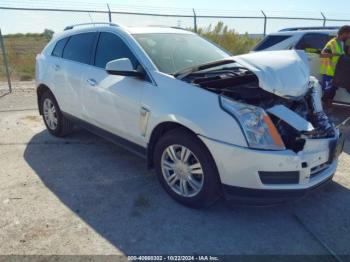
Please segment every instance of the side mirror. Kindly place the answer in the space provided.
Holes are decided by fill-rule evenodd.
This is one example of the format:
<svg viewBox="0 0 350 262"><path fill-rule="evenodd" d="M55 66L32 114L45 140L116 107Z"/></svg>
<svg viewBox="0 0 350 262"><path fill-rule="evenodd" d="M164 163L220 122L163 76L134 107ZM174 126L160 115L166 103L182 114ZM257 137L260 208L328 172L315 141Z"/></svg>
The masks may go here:
<svg viewBox="0 0 350 262"><path fill-rule="evenodd" d="M105 69L108 73L109 74L113 75L130 76L142 78L145 76L143 72L138 71L134 69L130 59L126 58L122 58L120 59L113 60L109 62L108 62L105 68Z"/></svg>

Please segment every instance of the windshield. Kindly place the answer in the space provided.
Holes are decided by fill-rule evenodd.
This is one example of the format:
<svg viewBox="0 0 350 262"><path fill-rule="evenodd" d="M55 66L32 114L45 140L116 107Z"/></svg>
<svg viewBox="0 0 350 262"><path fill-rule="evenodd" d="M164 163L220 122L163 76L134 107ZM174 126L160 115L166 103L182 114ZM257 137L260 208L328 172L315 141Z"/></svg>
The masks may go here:
<svg viewBox="0 0 350 262"><path fill-rule="evenodd" d="M213 44L194 34L168 34L161 33L157 34L137 34L133 36L139 43L160 71L169 74L173 74L177 72L191 67L224 59L225 58L230 57L230 55Z"/></svg>

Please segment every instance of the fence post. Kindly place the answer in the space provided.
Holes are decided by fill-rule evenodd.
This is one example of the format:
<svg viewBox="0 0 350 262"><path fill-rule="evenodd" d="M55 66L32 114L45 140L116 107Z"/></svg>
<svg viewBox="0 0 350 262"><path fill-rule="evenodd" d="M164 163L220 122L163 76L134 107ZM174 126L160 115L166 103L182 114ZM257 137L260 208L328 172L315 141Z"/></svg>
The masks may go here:
<svg viewBox="0 0 350 262"><path fill-rule="evenodd" d="M193 9L193 13L194 17L193 15L194 21L194 30L196 34L197 32L197 18L196 13L194 7Z"/></svg>
<svg viewBox="0 0 350 262"><path fill-rule="evenodd" d="M108 14L110 24L112 21L112 17L110 7L108 3L107 2Z"/></svg>
<svg viewBox="0 0 350 262"><path fill-rule="evenodd" d="M326 17L322 11L321 14L323 18L323 27L327 26L326 25L327 18Z"/></svg>
<svg viewBox="0 0 350 262"><path fill-rule="evenodd" d="M5 67L7 78L9 89L10 94L12 92L12 88L10 74L8 64L7 56L4 43L2 33L0 28L0 42L1 48L3 55L3 60Z"/></svg>
<svg viewBox="0 0 350 262"><path fill-rule="evenodd" d="M262 9L261 12L263 14L264 18L264 30L263 35L266 36L267 26L267 17L264 11Z"/></svg>

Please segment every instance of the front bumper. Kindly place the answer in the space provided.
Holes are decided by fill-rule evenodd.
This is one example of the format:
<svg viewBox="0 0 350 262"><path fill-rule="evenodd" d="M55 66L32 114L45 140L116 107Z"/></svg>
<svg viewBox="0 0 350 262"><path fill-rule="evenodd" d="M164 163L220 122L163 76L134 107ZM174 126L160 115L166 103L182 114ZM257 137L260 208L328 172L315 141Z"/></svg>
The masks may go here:
<svg viewBox="0 0 350 262"><path fill-rule="evenodd" d="M239 203L248 204L260 205L280 203L300 199L304 197L310 193L320 189L325 186L331 182L334 174L333 174L324 180L317 184L311 187L304 189L276 189L272 190L266 189L255 189L245 188L223 185L223 189L226 200L231 201L236 204L241 204Z"/></svg>
<svg viewBox="0 0 350 262"><path fill-rule="evenodd" d="M225 143L199 136L209 149L212 154L217 166L223 186L227 198L265 200L276 202L284 201L288 199L301 197L310 191L331 180L336 171L338 162L337 157L330 159L331 150L330 145L338 141L339 137L326 139L307 139L303 151L296 153L290 150L278 151L257 150L233 145ZM297 174L297 179L279 180L282 182L265 182L269 180L262 179L261 173L275 174L277 178L292 174Z"/></svg>

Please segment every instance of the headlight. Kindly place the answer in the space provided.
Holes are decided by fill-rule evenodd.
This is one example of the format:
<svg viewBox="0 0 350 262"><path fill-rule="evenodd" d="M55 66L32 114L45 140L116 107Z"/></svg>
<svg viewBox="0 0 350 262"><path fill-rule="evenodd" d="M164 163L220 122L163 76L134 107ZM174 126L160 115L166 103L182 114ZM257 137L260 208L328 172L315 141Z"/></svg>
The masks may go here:
<svg viewBox="0 0 350 262"><path fill-rule="evenodd" d="M224 110L234 117L240 124L247 140L249 147L258 149L277 150L284 150L285 146L275 126L270 118L262 108L257 107L233 101L225 97L220 96L220 100L221 106Z"/></svg>

